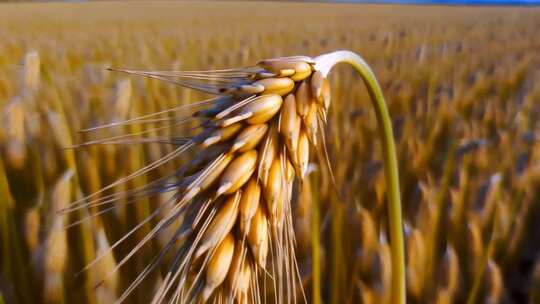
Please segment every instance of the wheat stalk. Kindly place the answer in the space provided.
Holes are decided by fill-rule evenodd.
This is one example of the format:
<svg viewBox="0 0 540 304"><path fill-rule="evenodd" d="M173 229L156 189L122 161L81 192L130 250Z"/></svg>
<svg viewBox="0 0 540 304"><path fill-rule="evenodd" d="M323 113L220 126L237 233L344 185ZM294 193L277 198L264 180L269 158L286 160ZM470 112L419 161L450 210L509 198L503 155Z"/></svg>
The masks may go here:
<svg viewBox="0 0 540 304"><path fill-rule="evenodd" d="M388 199L389 226L390 230L392 267L392 292L391 303L405 303L406 299L405 266L405 261L401 203L401 197L399 183L399 176L395 144L391 120L382 91L374 74L371 70L369 66L359 55L349 51L337 51L327 54L322 55L314 59L317 61L315 68L321 71L324 77L327 75L333 66L339 63L347 63L354 67L356 71L360 74L365 84L372 101L373 108L377 118L380 138L383 150L383 156Z"/></svg>
<svg viewBox="0 0 540 304"><path fill-rule="evenodd" d="M295 253L295 240L291 208L293 182L305 180L311 151L316 151L325 165L330 166L325 145L324 127L331 100L329 83L326 76L335 63L355 59L345 52L336 52L313 59L305 56L284 57L262 60L255 66L224 70L179 72L175 71L139 71L114 69L121 72L162 80L219 96L202 102L82 131L86 133L136 123L154 122L175 111L191 111L180 121L196 123L197 133L192 136L167 140L131 134L93 141L85 144L148 142L162 142L174 145L175 149L161 159L73 204L65 212L96 206L111 206L122 199L149 196L164 192L173 192L173 197L109 249L112 250L144 224L156 218L161 208L168 208L166 215L157 221L152 230L111 270L110 275L114 273L143 246L174 223L181 222L180 226L154 259L125 291L118 301L123 302L146 276L171 255L167 273L153 299L153 303L170 302L190 303L198 301L260 303L270 294L276 303L299 301L298 291L305 301ZM371 76L357 66L368 83L369 91L377 102L377 117L382 119L385 159L388 163L391 229L392 244L399 244L401 231L397 173L392 137L387 113L381 103L382 94ZM179 168L172 174L151 182L144 187L104 196L104 192L179 158L181 154L192 148L199 148L197 156ZM403 303L401 270L403 254L398 247L392 247L393 265L396 293L393 303ZM101 257L86 267L91 268Z"/></svg>

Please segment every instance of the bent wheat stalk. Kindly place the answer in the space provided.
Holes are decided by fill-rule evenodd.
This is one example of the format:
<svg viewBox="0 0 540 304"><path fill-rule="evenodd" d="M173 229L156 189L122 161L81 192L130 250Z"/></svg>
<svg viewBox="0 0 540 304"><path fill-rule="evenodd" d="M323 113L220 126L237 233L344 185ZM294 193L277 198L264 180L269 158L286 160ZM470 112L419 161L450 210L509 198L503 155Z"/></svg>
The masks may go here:
<svg viewBox="0 0 540 304"><path fill-rule="evenodd" d="M320 153L329 167L325 144L324 129L331 100L329 83L326 77L333 65L340 62L352 63L365 80L374 103L381 131L388 187L392 251L394 272L393 303L404 303L404 264L399 187L391 124L381 91L373 75L361 58L351 52L341 51L313 58L302 56L285 57L262 60L255 66L234 69L192 72L115 70L161 80L216 95L213 99L81 131L86 133L151 121L165 121L164 126L144 132L93 141L81 145L112 142L120 144L136 142L144 134L156 134L169 122L195 122L194 136L163 140L144 136L143 141L174 145L175 149L161 159L72 204L65 212L91 207L105 207L104 212L114 209L116 204L134 203L138 198L172 192L172 197L110 248L111 251L147 222L155 222L153 229L111 271L112 275L147 243L170 227L178 227L172 237L117 301L123 302L149 273L156 270L160 263L168 262L167 272L154 296L153 303L172 302L186 303L211 301L215 302L262 303L268 295L277 303L297 302L299 295L306 301L295 255L295 239L291 210L292 182L305 179L312 148ZM183 152L194 148L199 150L198 154L171 174L152 181L146 186L108 195L104 192L179 158ZM180 112L189 113L180 118L170 119L170 115ZM156 220L162 208L168 210L163 217Z"/></svg>
<svg viewBox="0 0 540 304"><path fill-rule="evenodd" d="M392 263L392 299L391 303L405 303L406 299L405 268L405 259L402 220L401 199L399 184L399 176L396 152L391 119L386 104L382 91L374 74L367 63L358 55L358 54L348 51L337 51L314 58L316 62L315 68L321 71L325 77L334 65L341 63L347 63L353 66L361 76L367 87L377 119L382 147L388 198L389 222L391 243Z"/></svg>

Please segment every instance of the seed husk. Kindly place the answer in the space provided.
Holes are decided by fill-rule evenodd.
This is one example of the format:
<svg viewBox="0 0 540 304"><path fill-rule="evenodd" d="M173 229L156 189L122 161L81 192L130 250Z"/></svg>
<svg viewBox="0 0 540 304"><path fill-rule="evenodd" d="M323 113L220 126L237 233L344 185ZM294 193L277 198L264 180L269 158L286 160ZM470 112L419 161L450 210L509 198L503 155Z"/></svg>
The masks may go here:
<svg viewBox="0 0 540 304"><path fill-rule="evenodd" d="M238 215L239 203L241 195L239 191L227 198L219 210L206 230L205 230L199 246L195 253L195 257L199 257L210 248L217 244L230 232L236 221Z"/></svg>
<svg viewBox="0 0 540 304"><path fill-rule="evenodd" d="M258 63L258 65L266 69L272 73L278 74L281 76L290 76L291 80L298 81L305 79L311 74L312 70L311 65L304 61L280 60L265 60Z"/></svg>
<svg viewBox="0 0 540 304"><path fill-rule="evenodd" d="M243 235L247 235L249 231L250 225L251 220L257 210L261 196L261 189L256 177L252 177L244 187L243 193L240 202L240 228Z"/></svg>
<svg viewBox="0 0 540 304"><path fill-rule="evenodd" d="M289 185L294 180L295 172L296 171L293 164L292 163L288 157L284 155L283 158L285 161L285 176L286 180L288 183Z"/></svg>
<svg viewBox="0 0 540 304"><path fill-rule="evenodd" d="M240 121L245 120L250 124L258 124L265 123L277 114L281 107L283 100L281 96L276 94L266 94L268 95L263 95L251 101L247 104L240 108L237 113L230 117L226 118L217 124L226 125Z"/></svg>
<svg viewBox="0 0 540 304"><path fill-rule="evenodd" d="M263 92L265 88L261 85L248 84L244 84L224 89L223 95L224 94L230 95L236 98L244 98L246 97L255 95Z"/></svg>
<svg viewBox="0 0 540 304"><path fill-rule="evenodd" d="M217 195L234 193L237 190L244 185L251 176L256 169L256 165L258 154L256 150L251 150L244 153L231 162L221 177L219 183L219 187L217 191Z"/></svg>
<svg viewBox="0 0 540 304"><path fill-rule="evenodd" d="M250 102L258 99L258 97L252 96L249 97L240 99L241 100L235 100L233 104L232 103L230 107L225 108L214 116L215 119L219 120L224 118L234 116L230 113L238 112L237 110L245 105L250 103Z"/></svg>
<svg viewBox="0 0 540 304"><path fill-rule="evenodd" d="M271 127L262 146L260 155L259 168L259 177L265 186L267 181L269 171L275 157L276 157L278 149L278 136L277 127L275 126Z"/></svg>
<svg viewBox="0 0 540 304"><path fill-rule="evenodd" d="M286 145L291 157L292 162L296 165L297 163L296 157L298 144L298 136L299 136L301 120L297 113L296 106L295 98L293 94L289 94L285 99L281 112L280 127L280 132L284 139Z"/></svg>
<svg viewBox="0 0 540 304"><path fill-rule="evenodd" d="M258 84L253 84L249 85L243 85L239 86L237 90L237 94L244 95L250 95L262 93L265 89L266 88L262 85Z"/></svg>
<svg viewBox="0 0 540 304"><path fill-rule="evenodd" d="M218 246L209 261L207 267L205 285L202 294L203 301L207 301L215 289L222 284L226 277L230 267L233 258L235 245L234 244L234 237L228 233Z"/></svg>
<svg viewBox="0 0 540 304"><path fill-rule="evenodd" d="M278 76L283 77L288 77L293 75L294 73L295 75L295 70L293 69L284 69L279 71Z"/></svg>
<svg viewBox="0 0 540 304"><path fill-rule="evenodd" d="M299 116L303 119L306 117L309 111L309 105L312 98L311 90L309 86L308 82L304 81L298 86L295 97L296 103L296 108Z"/></svg>
<svg viewBox="0 0 540 304"><path fill-rule="evenodd" d="M266 133L268 129L268 124L259 124L257 125L252 125L245 128L240 133L235 139L232 146L231 150L234 151L245 152L254 148L258 145L263 138Z"/></svg>
<svg viewBox="0 0 540 304"><path fill-rule="evenodd" d="M294 81L300 81L305 79L311 75L312 73L312 69L311 65L305 62L299 62L294 66L295 74L290 77Z"/></svg>
<svg viewBox="0 0 540 304"><path fill-rule="evenodd" d="M310 106L308 114L304 120L304 123L306 127L306 131L309 139L311 143L315 146L317 146L318 126L318 115L317 117L318 108L317 104L313 99L310 105Z"/></svg>
<svg viewBox="0 0 540 304"><path fill-rule="evenodd" d="M250 230L247 239L250 246L251 251L257 263L261 268L265 269L266 265L266 260L268 252L268 234L267 220L261 205L260 205L252 220Z"/></svg>
<svg viewBox="0 0 540 304"><path fill-rule="evenodd" d="M227 117L216 122L216 125L222 127L226 127L237 123L247 119L253 116L253 112L245 112L247 113L242 113L233 115L229 117Z"/></svg>
<svg viewBox="0 0 540 304"><path fill-rule="evenodd" d="M227 281L230 288L238 294L246 294L249 288L250 278L251 274L251 270L249 266L249 256L245 254L246 252L242 241L237 241L235 248L235 252L229 271L227 275Z"/></svg>
<svg viewBox="0 0 540 304"><path fill-rule="evenodd" d="M323 104L325 110L324 112L325 114L327 110L328 111L331 101L331 91L330 84L328 80L329 79L324 78L321 89L321 96L319 101L321 102L322 100L322 106Z"/></svg>
<svg viewBox="0 0 540 304"><path fill-rule="evenodd" d="M268 209L272 215L277 212L277 204L281 198L282 192L282 183L283 175L280 158L275 156L273 161L268 174L268 179L266 184L263 190L265 199L268 205Z"/></svg>
<svg viewBox="0 0 540 304"><path fill-rule="evenodd" d="M257 80L262 79L269 78L273 78L279 75L272 73L271 73L267 71L257 72L253 77L253 79Z"/></svg>
<svg viewBox="0 0 540 304"><path fill-rule="evenodd" d="M293 94L290 94L285 97L281 111L280 127L279 131L286 137L291 133L296 125L297 115L295 98Z"/></svg>
<svg viewBox="0 0 540 304"><path fill-rule="evenodd" d="M218 160L216 164L209 164L202 170L197 174L197 178L186 188L191 197L190 199L200 192L200 191L208 188L219 178L221 174L227 167L233 158L233 153L226 153ZM186 194L182 200L186 200L186 196L189 194Z"/></svg>
<svg viewBox="0 0 540 304"><path fill-rule="evenodd" d="M282 77L278 78L267 78L255 81L252 85L262 85L265 89L263 93L266 94L277 94L282 96L287 94L293 90L294 86L294 82L291 78L287 77ZM293 72L294 74L294 69Z"/></svg>
<svg viewBox="0 0 540 304"><path fill-rule="evenodd" d="M324 77L321 71L315 71L312 76L311 79L310 83L311 87L312 95L314 97L319 101L322 95L322 88L324 80Z"/></svg>
<svg viewBox="0 0 540 304"><path fill-rule="evenodd" d="M207 147L216 143L225 141L229 139L233 136L237 134L242 128L242 127L241 123L237 123L230 125L223 128L220 128L212 132L210 136L203 141L201 145L204 147Z"/></svg>
<svg viewBox="0 0 540 304"><path fill-rule="evenodd" d="M298 144L298 158L297 156L299 168L300 170L297 172L302 180L304 178L307 171L309 160L309 140L307 134L304 130L302 130L299 137Z"/></svg>

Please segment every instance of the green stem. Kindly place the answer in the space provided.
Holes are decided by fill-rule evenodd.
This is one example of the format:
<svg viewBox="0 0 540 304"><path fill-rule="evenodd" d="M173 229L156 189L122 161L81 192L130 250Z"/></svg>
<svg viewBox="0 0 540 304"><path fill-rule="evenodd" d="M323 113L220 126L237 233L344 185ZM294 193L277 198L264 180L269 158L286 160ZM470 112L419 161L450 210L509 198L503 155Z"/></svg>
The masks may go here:
<svg viewBox="0 0 540 304"><path fill-rule="evenodd" d="M312 255L312 304L321 304L321 268L320 245L320 215L319 206L313 203L311 213L311 233Z"/></svg>
<svg viewBox="0 0 540 304"><path fill-rule="evenodd" d="M317 205L313 205L311 212L311 253L312 275L313 286L311 303L316 304L321 304L321 256L320 241L319 212L319 208Z"/></svg>
<svg viewBox="0 0 540 304"><path fill-rule="evenodd" d="M326 75L335 64L343 62L352 65L361 76L366 86L372 101L372 104L376 114L381 142L382 142L385 177L387 188L389 218L390 240L392 263L392 288L391 303L398 304L402 304L406 302L405 263L404 244L402 224L402 217L398 167L391 119L386 104L382 91L374 74L365 61L358 55L349 51L338 51L323 55L316 58L316 69L320 70Z"/></svg>

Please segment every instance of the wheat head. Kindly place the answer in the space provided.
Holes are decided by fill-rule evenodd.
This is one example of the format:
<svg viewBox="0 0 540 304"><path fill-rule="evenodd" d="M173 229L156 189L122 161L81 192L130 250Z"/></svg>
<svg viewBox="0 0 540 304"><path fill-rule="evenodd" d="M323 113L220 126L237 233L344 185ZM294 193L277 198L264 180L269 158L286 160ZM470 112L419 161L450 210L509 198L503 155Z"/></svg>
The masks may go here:
<svg viewBox="0 0 540 304"><path fill-rule="evenodd" d="M64 211L72 211L86 207L110 205L127 197L134 198L172 191L172 197L159 208L168 208L165 216L157 221L153 228L111 272L115 272L145 244L176 222L182 222L155 258L117 301L124 301L137 285L161 263L168 262L167 271L153 299L154 303L178 301L182 303L201 302L220 302L259 303L272 296L275 302L297 302L303 293L299 270L295 256L295 239L291 207L294 180L302 181L306 176L311 151L318 151L324 158L324 127L330 100L330 86L325 76L314 68L315 61L305 55L262 60L255 66L223 70L180 72L115 70L170 82L218 96L198 103L82 131L88 133L129 124L156 121L173 111L190 111L189 115L174 121L195 122L197 132L191 136L179 138L161 139L128 135L87 142L81 145L133 143L136 136L140 142L159 142L173 145L175 149L161 159L77 202ZM173 174L161 177L144 187L110 195L103 195L105 191L179 158L181 154L192 148L199 150L196 156L176 169ZM160 213L156 210L146 221L152 220ZM111 246L111 251L125 238ZM132 234L137 227L125 236Z"/></svg>

